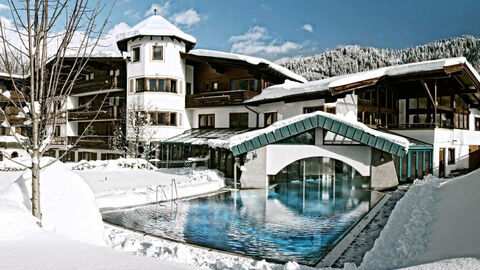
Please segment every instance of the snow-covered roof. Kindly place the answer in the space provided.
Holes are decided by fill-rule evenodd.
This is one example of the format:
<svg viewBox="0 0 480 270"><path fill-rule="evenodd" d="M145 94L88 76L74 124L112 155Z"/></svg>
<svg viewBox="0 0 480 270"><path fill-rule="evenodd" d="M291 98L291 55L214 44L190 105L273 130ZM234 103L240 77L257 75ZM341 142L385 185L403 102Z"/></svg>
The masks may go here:
<svg viewBox="0 0 480 270"><path fill-rule="evenodd" d="M220 139L212 139L208 141L209 146L215 148L217 147L222 148L233 149L246 142L275 131L288 126L302 121L306 119L312 119L317 116L321 116L328 119L341 123L375 137L381 138L404 148L404 152L408 152L410 144L409 140L401 136L376 130L371 128L364 124L355 120L351 120L342 116L320 111L318 111L311 113L298 115L276 122L265 128L251 131L236 135L224 140Z"/></svg>
<svg viewBox="0 0 480 270"><path fill-rule="evenodd" d="M278 99L290 96L294 96L325 91L335 88L388 76L392 77L431 71L442 70L446 67L462 64L466 65L478 81L480 81L480 76L478 73L464 57L459 57L457 58L450 58L427 61L386 67L368 71L332 77L324 79L309 82L301 84L287 81L283 84L272 86L263 90L261 94L254 97L246 101L245 103L252 103Z"/></svg>
<svg viewBox="0 0 480 270"><path fill-rule="evenodd" d="M185 33L167 20L161 16L157 15L153 15L137 24L128 31L117 35L117 43L138 36L173 36L194 44L196 43L195 37Z"/></svg>
<svg viewBox="0 0 480 270"><path fill-rule="evenodd" d="M14 79L23 79L29 76L25 76L17 74L11 74L3 72L0 72L0 77L5 78L10 78L10 77Z"/></svg>
<svg viewBox="0 0 480 270"><path fill-rule="evenodd" d="M297 74L286 68L272 62L268 60L256 57L249 56L231 53L211 50L201 49L194 49L189 52L189 54L198 56L207 57L235 60L246 62L253 65L266 64L272 69L276 71L293 80L301 82L308 82L305 78Z"/></svg>

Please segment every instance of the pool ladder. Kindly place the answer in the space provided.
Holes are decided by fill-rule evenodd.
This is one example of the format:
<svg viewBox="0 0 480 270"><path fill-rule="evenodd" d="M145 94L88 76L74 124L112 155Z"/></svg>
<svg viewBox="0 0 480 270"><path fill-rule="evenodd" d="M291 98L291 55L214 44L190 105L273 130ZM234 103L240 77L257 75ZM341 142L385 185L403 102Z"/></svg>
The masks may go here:
<svg viewBox="0 0 480 270"><path fill-rule="evenodd" d="M170 198L172 202L172 206L174 202L177 206L179 204L175 201L178 199L178 191L177 186L176 179L172 178L171 183L170 190L171 188L171 196ZM156 192L155 202L156 208L155 206L155 211L158 215L159 194L159 190L161 191L163 195L165 200L169 200L167 196L163 185L157 185L155 190Z"/></svg>

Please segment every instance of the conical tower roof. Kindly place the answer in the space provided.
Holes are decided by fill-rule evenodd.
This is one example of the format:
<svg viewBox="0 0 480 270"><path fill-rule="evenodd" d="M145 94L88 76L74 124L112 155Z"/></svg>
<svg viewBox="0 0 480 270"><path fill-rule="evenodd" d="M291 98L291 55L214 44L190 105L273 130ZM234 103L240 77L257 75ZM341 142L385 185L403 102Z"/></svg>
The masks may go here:
<svg viewBox="0 0 480 270"><path fill-rule="evenodd" d="M137 24L128 31L117 35L117 45L121 51L126 51L126 44L130 39L141 36L160 36L175 37L184 41L190 45L190 50L195 45L196 41L195 37L185 33L160 15L153 15Z"/></svg>

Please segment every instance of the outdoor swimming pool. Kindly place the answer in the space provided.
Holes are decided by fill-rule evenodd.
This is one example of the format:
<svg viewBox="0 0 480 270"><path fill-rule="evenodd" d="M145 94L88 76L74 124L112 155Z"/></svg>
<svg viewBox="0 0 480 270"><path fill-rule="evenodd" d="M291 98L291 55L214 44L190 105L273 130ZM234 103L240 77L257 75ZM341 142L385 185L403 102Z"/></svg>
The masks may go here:
<svg viewBox="0 0 480 270"><path fill-rule="evenodd" d="M348 180L337 177L335 181L331 180L308 179L304 181L291 181L279 183L267 192L263 190L246 190L227 192L206 197L180 201L176 204L171 202L128 210L106 213L102 215L105 221L125 227L184 242L225 251L282 262L292 260L309 265L314 265L340 238L350 228L380 199L379 195L361 186L356 180Z"/></svg>

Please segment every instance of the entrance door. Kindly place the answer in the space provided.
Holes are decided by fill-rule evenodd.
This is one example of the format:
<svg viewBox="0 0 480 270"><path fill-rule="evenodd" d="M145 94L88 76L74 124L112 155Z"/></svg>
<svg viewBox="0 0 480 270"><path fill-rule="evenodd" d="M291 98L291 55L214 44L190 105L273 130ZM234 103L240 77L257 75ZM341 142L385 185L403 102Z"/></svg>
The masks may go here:
<svg viewBox="0 0 480 270"><path fill-rule="evenodd" d="M472 171L480 167L480 146L478 145L470 145L469 148L469 170Z"/></svg>
<svg viewBox="0 0 480 270"><path fill-rule="evenodd" d="M445 148L440 148L439 151L439 177L444 177L445 175Z"/></svg>

